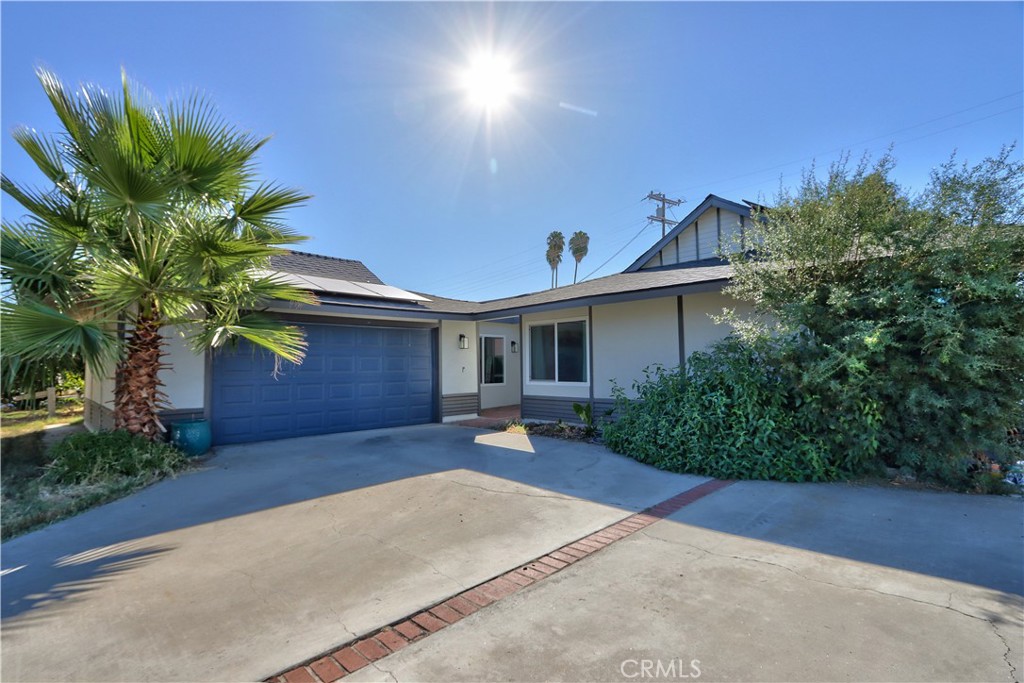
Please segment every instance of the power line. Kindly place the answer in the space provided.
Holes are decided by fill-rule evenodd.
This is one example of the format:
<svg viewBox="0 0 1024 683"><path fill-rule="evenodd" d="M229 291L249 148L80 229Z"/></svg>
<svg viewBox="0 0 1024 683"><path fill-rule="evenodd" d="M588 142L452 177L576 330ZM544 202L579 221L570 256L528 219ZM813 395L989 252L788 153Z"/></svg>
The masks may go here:
<svg viewBox="0 0 1024 683"><path fill-rule="evenodd" d="M625 250L633 242L651 225L649 221L643 225L643 227L610 257L599 266L579 281L581 282L585 281L598 272Z"/></svg>
<svg viewBox="0 0 1024 683"><path fill-rule="evenodd" d="M1020 105L974 119L956 124L912 138L906 140L891 142L893 146L903 145L936 135L958 128L973 124L1011 112L1024 109L1024 105ZM749 188L750 185L736 186L730 189L719 189L720 192L727 193L744 189ZM791 171L778 175L779 180L793 175L799 171ZM735 176L734 178L743 177L741 176Z"/></svg>
<svg viewBox="0 0 1024 683"><path fill-rule="evenodd" d="M947 114L854 143L847 144L827 151L818 153L792 161L774 165L765 168L691 186L683 189L690 190L711 186L716 186L721 183L758 174L796 164L812 160L818 157L841 151L911 130L970 111L1023 94L1024 90L1018 91ZM965 125L992 117L988 116L958 125ZM1020 106L992 115L993 116L1022 108Z"/></svg>

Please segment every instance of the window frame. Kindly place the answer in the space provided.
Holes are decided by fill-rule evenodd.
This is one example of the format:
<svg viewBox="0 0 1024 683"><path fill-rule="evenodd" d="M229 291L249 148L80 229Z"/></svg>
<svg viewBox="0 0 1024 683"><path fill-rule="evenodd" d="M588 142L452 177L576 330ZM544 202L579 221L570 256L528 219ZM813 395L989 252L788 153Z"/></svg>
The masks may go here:
<svg viewBox="0 0 1024 683"><path fill-rule="evenodd" d="M528 343L526 351L527 355L523 360L524 370L524 384L542 386L589 387L591 378L590 357L590 326L587 317L574 317L557 319L533 321L525 325L525 332L524 336ZM582 323L584 332L583 345L583 361L584 381L558 381L559 372L558 361L559 352L558 343L558 325L565 323ZM533 379L532 374L533 341L532 328L545 326L554 326L554 379Z"/></svg>
<svg viewBox="0 0 1024 683"><path fill-rule="evenodd" d="M508 341L506 335L483 333L479 333L479 359L480 385L490 387L505 386L507 383L508 367L506 362L508 354ZM502 382L487 382L484 367L485 358L484 347L484 338L502 339L502 358L503 362L502 375Z"/></svg>

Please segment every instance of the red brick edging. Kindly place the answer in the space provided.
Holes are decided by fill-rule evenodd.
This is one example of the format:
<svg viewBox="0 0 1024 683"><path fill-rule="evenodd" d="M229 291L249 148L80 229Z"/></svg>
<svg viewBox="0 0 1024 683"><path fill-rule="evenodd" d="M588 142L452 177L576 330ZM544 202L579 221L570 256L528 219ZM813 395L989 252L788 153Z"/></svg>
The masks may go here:
<svg viewBox="0 0 1024 683"><path fill-rule="evenodd" d="M402 619L357 640L349 641L334 651L318 656L269 679L267 683L331 683L456 622L480 609L545 578L603 548L644 528L692 503L733 483L729 480L711 480L677 495L494 578L475 586L411 616Z"/></svg>

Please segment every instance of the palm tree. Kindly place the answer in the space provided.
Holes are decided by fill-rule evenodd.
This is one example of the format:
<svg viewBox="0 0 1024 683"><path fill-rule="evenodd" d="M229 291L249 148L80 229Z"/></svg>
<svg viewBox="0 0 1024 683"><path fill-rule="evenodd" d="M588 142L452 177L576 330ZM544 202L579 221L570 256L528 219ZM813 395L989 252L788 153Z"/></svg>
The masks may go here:
<svg viewBox="0 0 1024 683"><path fill-rule="evenodd" d="M164 430L156 413L164 403L159 381L164 329L175 328L197 352L246 339L288 361L301 362L306 345L301 330L259 312L270 299L313 302L311 294L285 284L268 272L270 256L283 250L275 246L305 239L282 224L282 212L309 199L296 190L256 181L254 156L266 141L227 125L204 98L194 95L160 106L123 74L121 92L109 93L92 84L71 92L53 73L40 69L36 73L63 129L57 135L43 135L24 127L14 130L14 138L53 185L44 193L2 177L2 189L28 211L22 222L3 221L0 272L8 289L1 311L3 352L36 363L77 354L96 372L107 372L116 363L114 426L154 439Z"/></svg>
<svg viewBox="0 0 1024 683"><path fill-rule="evenodd" d="M589 245L589 237L587 233L583 231L576 231L571 237L569 241L569 249L575 260L574 271L574 285L577 280L578 266L588 253Z"/></svg>
<svg viewBox="0 0 1024 683"><path fill-rule="evenodd" d="M562 260L565 244L564 235L559 231L552 231L547 238L547 247L546 258L548 263L552 270L552 287L557 287L557 269Z"/></svg>

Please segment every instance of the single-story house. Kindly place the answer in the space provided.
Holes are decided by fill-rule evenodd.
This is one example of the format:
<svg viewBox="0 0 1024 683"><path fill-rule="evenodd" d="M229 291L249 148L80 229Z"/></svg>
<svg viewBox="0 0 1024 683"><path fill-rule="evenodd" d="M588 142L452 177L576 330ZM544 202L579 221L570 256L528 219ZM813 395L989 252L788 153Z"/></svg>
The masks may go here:
<svg viewBox="0 0 1024 683"><path fill-rule="evenodd" d="M591 403L597 416L612 405L613 381L628 390L650 365L679 366L688 355L727 335L730 328L711 319L725 308L749 309L720 291L730 277L730 266L718 257L719 247L744 234L752 207L711 195L622 273L524 295L482 302L456 300L389 287L359 261L293 251L273 258L272 268L290 281L315 292L322 303L316 307L280 301L268 309L304 327L308 343L306 360L299 366L287 364L275 377L273 357L246 344L196 356L172 330L167 330L166 367L160 374L169 403L164 422L203 416L210 420L215 445L473 418L483 409L519 404L523 420L577 420L572 403ZM91 429L112 427L113 378L86 373L86 423Z"/></svg>

